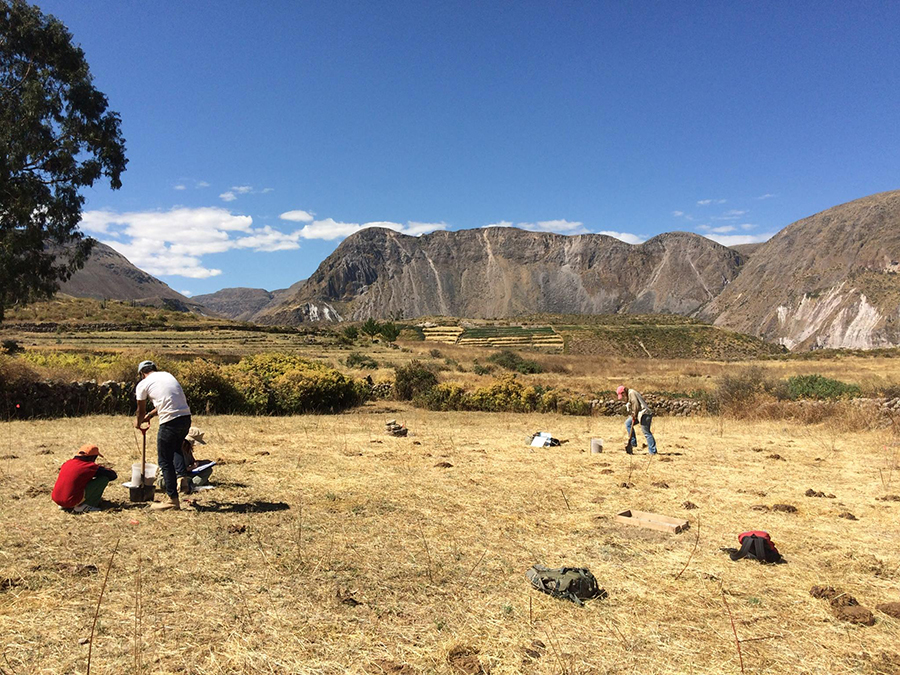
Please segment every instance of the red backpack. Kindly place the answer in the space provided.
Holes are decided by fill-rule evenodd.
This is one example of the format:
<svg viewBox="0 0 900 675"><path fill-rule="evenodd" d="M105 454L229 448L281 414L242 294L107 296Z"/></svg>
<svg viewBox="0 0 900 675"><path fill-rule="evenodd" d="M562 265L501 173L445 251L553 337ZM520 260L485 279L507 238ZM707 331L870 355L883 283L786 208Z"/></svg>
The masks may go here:
<svg viewBox="0 0 900 675"><path fill-rule="evenodd" d="M769 534L764 531L748 531L738 535L738 540L741 547L737 552L729 554L732 560L738 560L747 557L757 560L761 563L776 563L781 561L782 557L773 543Z"/></svg>

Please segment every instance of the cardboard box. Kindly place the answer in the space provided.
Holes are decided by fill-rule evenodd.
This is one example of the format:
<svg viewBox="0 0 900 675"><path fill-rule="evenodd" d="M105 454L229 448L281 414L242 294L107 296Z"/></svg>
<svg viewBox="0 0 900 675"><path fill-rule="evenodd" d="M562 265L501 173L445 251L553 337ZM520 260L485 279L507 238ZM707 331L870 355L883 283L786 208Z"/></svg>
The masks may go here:
<svg viewBox="0 0 900 675"><path fill-rule="evenodd" d="M685 520L648 512L633 510L629 509L617 514L616 521L654 530L677 534L689 528L689 523Z"/></svg>

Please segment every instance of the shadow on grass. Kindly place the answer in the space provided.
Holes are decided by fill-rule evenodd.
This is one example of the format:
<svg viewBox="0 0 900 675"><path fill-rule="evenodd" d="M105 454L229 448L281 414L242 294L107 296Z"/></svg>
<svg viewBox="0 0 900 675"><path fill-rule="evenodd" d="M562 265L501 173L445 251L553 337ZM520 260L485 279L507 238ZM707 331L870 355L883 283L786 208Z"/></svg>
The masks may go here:
<svg viewBox="0 0 900 675"><path fill-rule="evenodd" d="M193 508L201 512L232 513L260 513L289 510L290 506L286 503L278 502L257 501L239 503L223 503L214 501L203 504L194 502Z"/></svg>

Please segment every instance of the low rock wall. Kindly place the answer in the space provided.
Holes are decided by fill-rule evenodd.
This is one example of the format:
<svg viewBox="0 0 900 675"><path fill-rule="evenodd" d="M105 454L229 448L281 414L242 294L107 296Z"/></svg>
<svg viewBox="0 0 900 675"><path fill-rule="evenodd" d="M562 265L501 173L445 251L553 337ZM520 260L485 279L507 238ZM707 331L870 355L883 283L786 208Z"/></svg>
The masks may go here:
<svg viewBox="0 0 900 675"><path fill-rule="evenodd" d="M100 383L92 380L68 383L44 381L19 383L11 389L4 388L0 404L6 408L2 412L11 419L23 419L65 417L98 414L134 414L136 406L134 395L135 384L120 382L108 381Z"/></svg>
<svg viewBox="0 0 900 675"><path fill-rule="evenodd" d="M648 394L643 397L655 416L670 416L685 417L706 413L706 407L702 401L694 399L673 399L663 398L652 394ZM595 399L591 401L592 414L600 416L624 416L626 412L625 402L617 399Z"/></svg>

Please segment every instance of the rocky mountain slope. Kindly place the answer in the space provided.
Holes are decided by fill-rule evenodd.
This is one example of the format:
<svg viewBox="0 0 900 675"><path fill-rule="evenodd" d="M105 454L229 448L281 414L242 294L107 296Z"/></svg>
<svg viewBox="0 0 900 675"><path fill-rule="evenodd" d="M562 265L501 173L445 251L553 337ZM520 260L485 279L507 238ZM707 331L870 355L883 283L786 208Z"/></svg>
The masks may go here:
<svg viewBox="0 0 900 675"><path fill-rule="evenodd" d="M254 317L268 307L279 303L297 293L306 280L305 279L295 283L288 288L275 290L270 292L264 289L239 287L222 289L213 293L193 296L192 300L211 310L221 316L240 321L252 321Z"/></svg>
<svg viewBox="0 0 900 675"><path fill-rule="evenodd" d="M82 269L73 274L69 281L61 285L60 292L70 296L87 298L138 301L142 304L158 306L184 311L200 311L199 306L158 279L136 267L123 256L110 247L99 242L95 242L91 255Z"/></svg>
<svg viewBox="0 0 900 675"><path fill-rule="evenodd" d="M310 320L409 317L436 315L488 318L537 313L601 314L622 312L692 314L715 298L737 275L744 258L739 253L693 233L665 233L637 246L603 235L567 236L505 228L437 232L420 237L406 236L387 229L370 228L349 236L292 297L264 309L253 318L263 323L295 324Z"/></svg>
<svg viewBox="0 0 900 675"><path fill-rule="evenodd" d="M837 206L792 224L754 251L741 273L717 298L700 312L700 317L719 325L780 342L791 349L828 348L872 348L900 344L900 190L873 195Z"/></svg>

